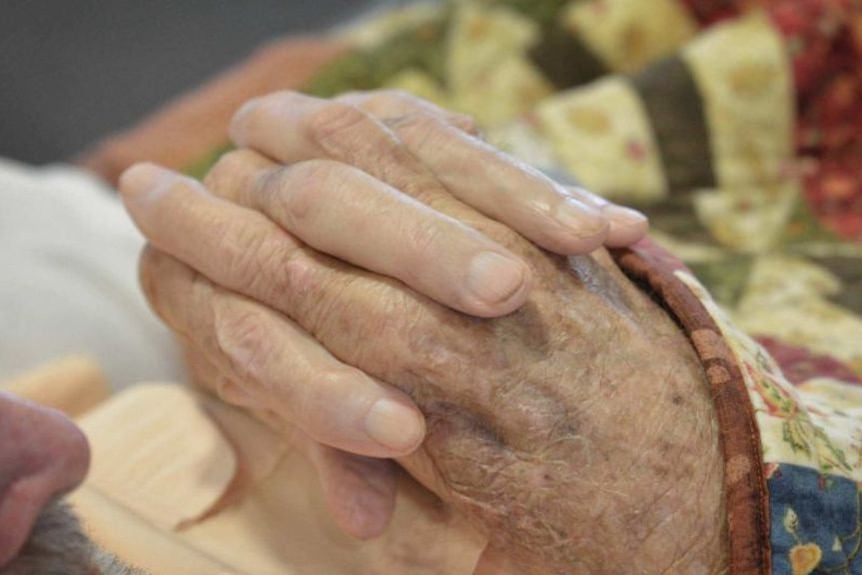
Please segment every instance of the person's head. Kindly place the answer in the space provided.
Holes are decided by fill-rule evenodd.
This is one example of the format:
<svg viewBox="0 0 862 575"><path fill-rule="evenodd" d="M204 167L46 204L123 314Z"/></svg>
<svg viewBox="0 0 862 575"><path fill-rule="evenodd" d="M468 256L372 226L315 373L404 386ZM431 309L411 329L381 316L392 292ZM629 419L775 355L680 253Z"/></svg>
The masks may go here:
<svg viewBox="0 0 862 575"><path fill-rule="evenodd" d="M88 539L73 513L59 498L78 486L85 477L89 464L89 446L82 432L60 412L40 406L7 393L0 392L0 575L46 574L81 575L134 575L134 571L100 550Z"/></svg>

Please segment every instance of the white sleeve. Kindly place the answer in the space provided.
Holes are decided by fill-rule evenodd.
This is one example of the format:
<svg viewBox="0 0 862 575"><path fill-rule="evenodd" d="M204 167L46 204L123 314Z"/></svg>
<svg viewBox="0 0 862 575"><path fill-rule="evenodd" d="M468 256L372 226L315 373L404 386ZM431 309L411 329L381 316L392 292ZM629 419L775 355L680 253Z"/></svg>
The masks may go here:
<svg viewBox="0 0 862 575"><path fill-rule="evenodd" d="M32 168L0 158L0 380L65 354L86 353L98 360L105 369L113 388L119 389L140 381L165 380L180 381L184 378L176 342L148 308L137 282L137 260L144 242L125 212L115 192L99 179L82 170L67 166Z"/></svg>

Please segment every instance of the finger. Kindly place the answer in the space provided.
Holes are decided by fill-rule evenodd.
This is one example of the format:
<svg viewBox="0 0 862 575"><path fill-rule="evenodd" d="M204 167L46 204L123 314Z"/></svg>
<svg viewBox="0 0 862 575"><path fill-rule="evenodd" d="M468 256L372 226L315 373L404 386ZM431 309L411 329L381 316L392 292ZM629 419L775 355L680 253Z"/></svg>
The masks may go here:
<svg viewBox="0 0 862 575"><path fill-rule="evenodd" d="M350 92L336 100L358 107L378 119L390 124L406 119L431 118L455 128L473 137L478 136L479 130L474 120L468 116L452 112L401 90L378 90L366 92ZM582 188L572 186L563 189L554 188L555 193L567 193L588 205L601 210L608 219L610 226L605 243L607 247L624 247L635 243L646 235L648 224L646 217L638 211L614 204ZM506 212L512 211L489 201L491 206L482 208L470 199L459 196L462 200L490 216L491 207ZM511 225L529 237L518 225L504 214L498 214L495 218ZM517 189L528 190L530 186L504 177L502 184L513 184ZM499 187L499 183L481 191L487 192L484 197L496 199L495 194ZM501 175L498 167L491 164L487 168L493 177ZM524 191L518 191L515 200L525 201ZM487 152L487 146L480 146L477 156ZM470 148L470 140L462 138L466 148ZM497 153L487 155L493 160L501 156ZM453 156L458 154L457 147L452 150ZM407 145L412 149L416 147Z"/></svg>
<svg viewBox="0 0 862 575"><path fill-rule="evenodd" d="M586 253L603 244L612 247L626 246L632 237L642 238L647 224L646 217L634 210L619 207L581 188L566 188L532 167L426 113L417 113L385 121L403 143L437 178L454 196L488 216L517 230L540 245L555 252L572 255ZM556 225L549 225L549 214ZM578 234L565 233L576 229Z"/></svg>
<svg viewBox="0 0 862 575"><path fill-rule="evenodd" d="M601 211L608 219L610 225L604 245L609 248L620 248L632 245L645 237L649 229L649 221L642 213L631 208L615 204L583 188L576 186L569 186L565 189L570 195L577 197L585 203Z"/></svg>
<svg viewBox="0 0 862 575"><path fill-rule="evenodd" d="M407 338L390 338L386 353L372 343L383 334L403 334L428 322L450 326L468 320L428 301L402 285L340 263L299 244L261 214L208 195L200 185L172 173L165 182L152 169L128 171L121 180L121 193L134 220L156 248L174 257L159 256L155 250L142 260L142 282L152 306L168 325L204 350L211 350L213 361L226 361L226 368L239 371L232 380L244 385L249 384L250 407L264 414L277 412L320 441L359 454L378 455L381 451L350 444L359 435L346 424L357 421L355 409L344 409L343 405L356 406L347 389L367 390L367 382L357 373L326 370L299 348L311 338L302 334L271 336L284 329L282 317L268 308L283 311L346 364L373 367L376 378L401 384L405 390L428 402L438 391L421 387L422 376L411 371L410 362L396 362L392 358L425 357L428 352ZM396 440L413 443L411 427L386 409L380 426ZM459 349L469 349L472 343L458 329L443 329L438 336ZM466 400L475 403L482 390L465 389ZM285 356L301 358L304 362L297 371ZM314 399L322 397L332 399L318 408ZM330 437L334 431L348 429L347 436ZM422 345L443 348L431 339ZM234 297L213 299L213 292ZM294 325L286 325L287 334L297 330ZM158 269L156 263L174 269ZM237 297L240 292L253 300Z"/></svg>
<svg viewBox="0 0 862 575"><path fill-rule="evenodd" d="M365 269L398 279L419 292L451 308L476 316L491 317L512 312L523 303L529 290L530 271L515 255L470 227L407 196L353 167L327 160L305 162L286 168L277 168L255 153L245 149L225 155L206 178L207 188L218 196L262 212L285 229L315 249Z"/></svg>
<svg viewBox="0 0 862 575"><path fill-rule="evenodd" d="M356 364L356 341L368 341L384 330L395 333L413 323L422 315L446 315L459 320L463 318L392 279L367 272L305 246L261 213L212 196L196 181L154 166L140 165L123 174L120 185L123 200L134 222L154 247L183 262L217 285L286 314L318 340L327 342L327 347L346 363Z"/></svg>
<svg viewBox="0 0 862 575"><path fill-rule="evenodd" d="M382 534L392 517L396 493L394 464L392 460L371 458L348 453L319 443L298 429L283 422L270 427L306 455L316 469L326 503L335 523L348 534L359 539L370 539ZM223 383L230 378L203 354L194 348L186 347L186 356L194 384L207 391L241 387L233 383ZM269 424L265 418L260 418L264 424ZM225 401L234 405L233 401Z"/></svg>
<svg viewBox="0 0 862 575"><path fill-rule="evenodd" d="M395 463L390 459L375 459L347 453L313 442L308 442L306 449L307 454L316 468L329 511L338 526L347 533L360 539L370 539L381 535L389 524L395 509L396 485Z"/></svg>
<svg viewBox="0 0 862 575"><path fill-rule="evenodd" d="M282 317L269 308L282 310L344 363L363 367L380 380L393 382L423 405L444 403L445 396L437 386L426 386L428 365L443 368L452 365L450 357L468 359L475 348L474 333L459 328L472 320L426 300L401 284L340 263L297 243L261 214L208 195L200 185L172 173L166 182L150 169L125 174L120 184L123 198L136 223L156 247L187 263L188 267L167 257L163 260L181 266L171 274L162 270L158 282L142 278L149 297L169 325L189 338L210 336L210 348L223 354L238 373L234 380L250 386L263 409L275 409L326 444L337 445L355 453L377 455L349 442L357 437L355 427L347 439L326 437L333 432L314 417L327 413L330 426L339 430L352 428L337 419L340 410L331 407L339 402L355 405L349 390L366 388L356 373L325 371L301 349L301 342L315 341L301 333L293 333L299 343L290 337L271 335L285 329ZM422 465L412 454L398 458L425 485L434 485L434 466ZM459 391L467 405L478 405L488 390L479 385ZM406 426L390 413L385 413L383 427L394 436ZM214 299L207 291L243 293L253 300L242 298ZM306 363L297 371L284 356L303 358ZM173 287L168 280L185 269L186 278ZM449 425L475 425L473 418L463 417ZM343 417L349 424L357 419L352 408ZM191 323L197 318L209 319L214 325ZM321 396L333 399L318 406L313 401ZM298 377L298 382L284 382L285 374ZM439 328L433 333L423 328L429 324ZM409 334L423 334L421 343ZM290 323L286 331L299 331ZM214 288L210 280L228 291ZM387 341L385 350L376 341Z"/></svg>
<svg viewBox="0 0 862 575"><path fill-rule="evenodd" d="M154 247L174 257L226 289L244 295L296 318L293 314L310 315L318 305L310 291L330 281L332 276L338 274L339 263L306 247L260 213L214 197L197 182L153 165L144 164L135 166L124 173L120 181L120 191L125 205L134 222Z"/></svg>
<svg viewBox="0 0 862 575"><path fill-rule="evenodd" d="M354 453L378 457L388 457L413 451L424 437L424 423L420 412L404 394L369 377L362 372L339 361L303 330L279 313L241 296L221 289L181 262L154 249L147 249L141 261L141 278L148 300L161 318L205 355L226 376L205 381L226 402L251 409L270 409L288 423L296 426L315 440Z"/></svg>
<svg viewBox="0 0 862 575"><path fill-rule="evenodd" d="M185 341L183 352L189 372L190 383L200 391L218 398L222 403L239 408L271 430L278 434L280 440L286 444L298 447L304 442L313 441L297 427L289 423L269 409L262 409L256 406L260 403L251 398L250 394L245 394L250 400L236 402L230 396L230 390L242 390L243 386L232 380L229 372L225 373L199 349L195 346L195 342ZM217 420L220 412L213 415ZM228 390L227 394L222 392Z"/></svg>
<svg viewBox="0 0 862 575"><path fill-rule="evenodd" d="M574 254L587 253L601 246L608 231L608 220L597 210L572 197L546 177L535 171L504 157L500 152L429 115L414 115L422 121L413 121L399 127L397 123L387 128L363 111L342 102L334 102L283 92L254 100L244 106L231 122L231 134L237 144L253 148L284 163L327 158L352 165L439 210L473 225L482 221L463 202L521 233L541 246L559 253ZM402 143L392 130L410 137ZM418 123L429 130L419 135ZM483 166L483 162L493 162L493 170ZM452 201L452 194L464 202ZM516 183L506 181L507 177L516 179ZM461 155L469 152L469 160ZM493 172L502 169L503 175Z"/></svg>
<svg viewBox="0 0 862 575"><path fill-rule="evenodd" d="M191 385L217 397L226 403L234 406L244 408L253 413L260 403L231 377L231 371L226 373L203 352L197 346L197 342L186 340L183 351ZM157 255L147 254L144 259L148 260L157 257ZM150 274L143 271L146 264L142 262L142 273ZM153 278L148 278L148 281L158 281ZM263 423L270 424L265 419ZM159 310L159 314L165 313Z"/></svg>
<svg viewBox="0 0 862 575"><path fill-rule="evenodd" d="M352 106L290 92L280 92L252 100L242 107L232 120L230 130L235 143L242 147L249 147L284 164L288 165L310 160L331 159L356 167L409 195L451 216L469 218L474 222L478 214L453 198L420 163L404 148L393 134L369 115Z"/></svg>
<svg viewBox="0 0 862 575"><path fill-rule="evenodd" d="M377 90L375 91L357 91L349 92L340 96L335 100L360 108L378 119L385 120L418 113L423 113L435 116L454 127L474 137L480 136L480 131L477 123L471 116L451 111L402 90Z"/></svg>

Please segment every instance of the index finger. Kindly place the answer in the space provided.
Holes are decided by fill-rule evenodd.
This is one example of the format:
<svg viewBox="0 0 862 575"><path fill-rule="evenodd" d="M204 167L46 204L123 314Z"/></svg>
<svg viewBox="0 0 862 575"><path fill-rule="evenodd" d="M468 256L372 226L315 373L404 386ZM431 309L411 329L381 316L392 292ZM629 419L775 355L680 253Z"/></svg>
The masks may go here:
<svg viewBox="0 0 862 575"><path fill-rule="evenodd" d="M586 254L602 246L610 224L602 212L571 195L535 170L502 158L501 153L484 144L477 155L475 148L481 141L472 137L469 151L457 137L467 137L462 131L425 114L405 117L400 127L398 120L385 125L362 110L344 102L334 102L293 93L275 93L249 102L233 118L231 130L235 142L288 164L315 159L331 159L354 166L440 211L485 231L490 220L500 222L546 249L563 254ZM402 132L409 134L413 146L403 138Z"/></svg>
<svg viewBox="0 0 862 575"><path fill-rule="evenodd" d="M312 248L364 269L399 280L420 293L458 311L481 317L494 317L512 312L523 304L530 287L530 269L510 251L462 222L435 211L353 167L335 162L318 160L280 168L250 150L238 150L223 156L206 177L206 188L217 196L260 212Z"/></svg>
<svg viewBox="0 0 862 575"><path fill-rule="evenodd" d="M604 243L605 247L625 247L641 239L647 233L648 221L644 215L632 209L617 205L581 187L560 185L534 169L495 149L478 137L479 129L471 118L445 109L407 93L395 90L380 90L367 92L351 92L336 99L360 108L386 124L417 157L425 163L455 196L487 215L505 223L532 240L553 251L552 240L544 236L557 233L528 210L529 203L544 201L551 204L567 196L598 210L608 219L609 228ZM577 218L571 225L581 225ZM427 145L430 139L435 145Z"/></svg>

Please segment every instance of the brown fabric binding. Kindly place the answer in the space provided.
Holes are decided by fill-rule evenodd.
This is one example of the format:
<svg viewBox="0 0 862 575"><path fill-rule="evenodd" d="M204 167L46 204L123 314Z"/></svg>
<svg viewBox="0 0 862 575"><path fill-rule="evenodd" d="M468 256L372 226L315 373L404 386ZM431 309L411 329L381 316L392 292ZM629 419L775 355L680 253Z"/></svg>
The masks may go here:
<svg viewBox="0 0 862 575"><path fill-rule="evenodd" d="M759 430L741 371L718 326L695 295L673 272L684 267L649 242L642 242L632 249L618 250L613 254L621 268L632 280L650 290L670 311L690 339L703 364L715 403L720 430L720 445L724 459L725 492L728 544L728 564L732 575L771 574L771 557L769 504Z"/></svg>
<svg viewBox="0 0 862 575"><path fill-rule="evenodd" d="M672 193L689 192L695 189L717 187L717 181L713 163L713 153L708 122L704 108L704 102L695 79L684 59L679 56L672 56L656 63L629 78L631 83L640 96L652 126L670 188Z"/></svg>
<svg viewBox="0 0 862 575"><path fill-rule="evenodd" d="M531 59L541 70L547 79L551 81L558 90L562 90L585 84L609 73L608 69L602 62L579 37L573 34L558 22L554 22L544 28L542 34L540 42L530 50L529 55Z"/></svg>

